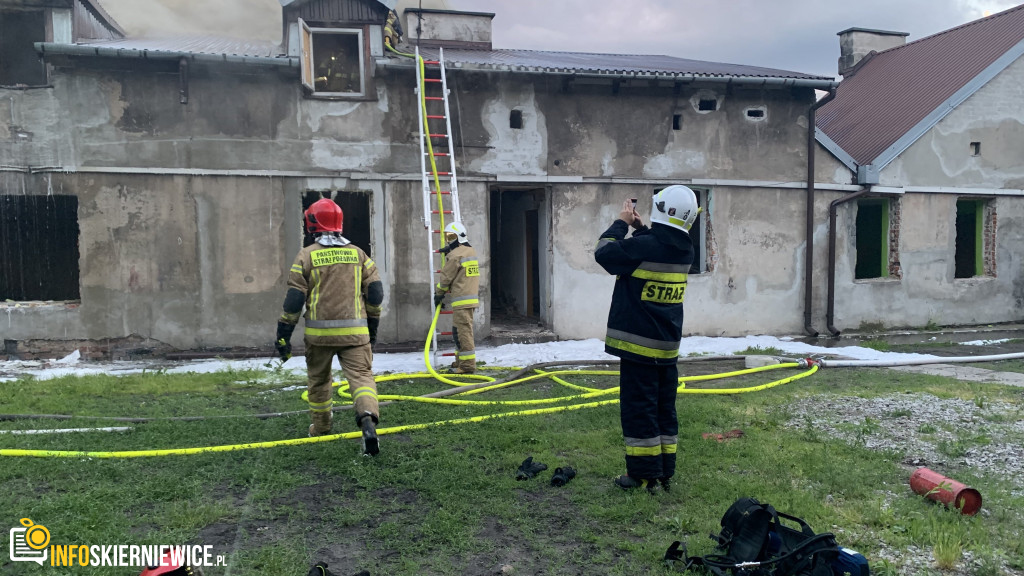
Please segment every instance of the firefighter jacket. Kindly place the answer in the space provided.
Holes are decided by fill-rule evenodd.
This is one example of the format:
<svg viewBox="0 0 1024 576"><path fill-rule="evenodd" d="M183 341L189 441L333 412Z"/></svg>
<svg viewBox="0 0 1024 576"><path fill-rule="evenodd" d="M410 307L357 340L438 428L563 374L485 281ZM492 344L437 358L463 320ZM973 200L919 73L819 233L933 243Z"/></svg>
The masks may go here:
<svg viewBox="0 0 1024 576"><path fill-rule="evenodd" d="M451 305L452 309L467 308L477 309L479 302L478 294L480 273L476 252L469 244L461 244L448 253L445 264L441 270L439 282L436 287L436 294L451 293Z"/></svg>
<svg viewBox="0 0 1024 576"><path fill-rule="evenodd" d="M694 250L688 234L672 227L655 223L653 228L642 228L634 232L631 238L625 239L629 226L622 220L617 220L600 236L595 253L595 259L608 273L617 275L608 319L605 351L620 358L647 364L675 364L682 334L683 302L687 281L687 275L694 257Z"/></svg>
<svg viewBox="0 0 1024 576"><path fill-rule="evenodd" d="M295 325L305 304L305 339L308 344L327 346L353 346L369 344L369 330L367 318L380 318L383 290L375 263L358 247L342 239L333 245L314 243L299 252L290 270L288 284L289 288L281 321Z"/></svg>

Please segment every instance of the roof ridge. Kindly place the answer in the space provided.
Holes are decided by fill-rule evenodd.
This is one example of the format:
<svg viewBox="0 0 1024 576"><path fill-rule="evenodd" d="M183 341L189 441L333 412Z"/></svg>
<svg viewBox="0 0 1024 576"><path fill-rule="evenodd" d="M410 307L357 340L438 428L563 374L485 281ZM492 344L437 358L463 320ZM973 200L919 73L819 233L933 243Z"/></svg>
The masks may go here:
<svg viewBox="0 0 1024 576"><path fill-rule="evenodd" d="M1024 4L1020 4L1000 12L979 18L965 23L918 39L901 45L878 52L876 54L883 54L901 49L938 37L972 26L991 21L997 18L1003 17L1012 12L1024 9Z"/></svg>

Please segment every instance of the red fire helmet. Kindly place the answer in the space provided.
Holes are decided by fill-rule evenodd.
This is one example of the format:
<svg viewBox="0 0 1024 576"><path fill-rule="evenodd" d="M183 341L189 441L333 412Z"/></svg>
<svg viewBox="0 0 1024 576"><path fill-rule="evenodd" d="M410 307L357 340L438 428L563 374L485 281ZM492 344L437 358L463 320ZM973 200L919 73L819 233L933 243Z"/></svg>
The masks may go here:
<svg viewBox="0 0 1024 576"><path fill-rule="evenodd" d="M332 199L324 198L312 204L305 212L305 218L307 230L310 234L325 232L342 232L344 215L342 210Z"/></svg>

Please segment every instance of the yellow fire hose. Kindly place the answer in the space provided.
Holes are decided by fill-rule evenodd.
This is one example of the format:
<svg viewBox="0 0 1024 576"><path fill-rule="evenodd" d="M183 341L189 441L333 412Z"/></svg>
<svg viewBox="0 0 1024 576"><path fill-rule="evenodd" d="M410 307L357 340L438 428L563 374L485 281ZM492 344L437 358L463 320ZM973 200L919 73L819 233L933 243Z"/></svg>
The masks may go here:
<svg viewBox="0 0 1024 576"><path fill-rule="evenodd" d="M13 457L93 458L103 459L152 457L238 451L302 445L361 437L361 432L355 431L321 436L239 444L185 448L121 451L79 451L0 449L0 456ZM380 395L380 400L421 402L450 405L502 405L519 406L593 399L618 392L618 388L594 389L568 383L556 376L563 374L588 375L616 375L618 371L606 370L558 370L552 371L536 370L534 374L510 381L466 391L458 395L469 395L497 389L532 380L546 378L584 393L563 397L531 400L483 401L396 395ZM377 435L395 434L441 426L482 422L488 420L518 416L549 414L616 404L619 399L609 399L569 405L539 408L377 429ZM679 394L737 394L764 390L809 376L818 370L818 364L812 364L809 369L796 375L753 387L722 389L691 389L685 387L685 382L707 381L783 368L799 368L802 364L791 362L710 375L680 377ZM466 383L450 379L436 371L429 362L429 351L440 310L439 306L435 311L424 349L424 357L427 373L385 375L374 379L379 382L431 377L446 384L461 386ZM470 377L477 380L496 381L492 377L481 375L459 375L460 379ZM338 382L340 396L351 398L346 392L347 382Z"/></svg>

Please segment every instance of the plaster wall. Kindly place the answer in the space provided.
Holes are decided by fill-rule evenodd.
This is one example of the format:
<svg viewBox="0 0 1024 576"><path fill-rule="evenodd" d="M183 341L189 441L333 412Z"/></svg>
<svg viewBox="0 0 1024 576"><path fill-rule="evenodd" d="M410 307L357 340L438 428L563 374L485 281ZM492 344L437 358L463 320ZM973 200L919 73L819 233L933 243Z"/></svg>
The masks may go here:
<svg viewBox="0 0 1024 576"><path fill-rule="evenodd" d="M51 90L4 92L0 147L15 167L62 166L99 172L18 174L4 193L45 193L54 189L79 196L81 299L79 307L56 304L11 310L4 338L110 338L138 334L179 347L266 346L279 311L288 269L301 240L301 194L309 189L372 190L373 251L387 284L381 341L421 341L429 326L431 279L423 220L417 119L411 74L400 71L377 78L377 100L355 102L303 99L295 73L236 67L193 66L187 106L178 103L178 72L159 63L105 62L76 68L59 68ZM629 178L649 184L551 184L551 249L549 318L556 332L564 338L601 336L613 281L592 261L595 238L616 217L623 198L640 197L640 213L648 215L654 187L690 178L801 181L805 176L806 111L812 99L811 91L766 91L708 86L659 86L648 83L582 84L556 77L451 71L462 214L480 256L483 278L490 278L489 189L496 179ZM715 232L715 269L691 281L686 332L724 334L793 330L799 326L803 190L722 188L713 190L708 220ZM170 175L160 170L266 170L266 176ZM479 338L487 336L491 288L484 281L476 320ZM511 128L508 115L515 108L523 113L524 128ZM717 110L698 110L701 98L717 100ZM18 129L34 134L29 144L16 136ZM756 120L746 113L753 107L766 112ZM152 174L127 174L123 169L147 170Z"/></svg>
<svg viewBox="0 0 1024 576"><path fill-rule="evenodd" d="M944 186L948 187L1024 189L1024 118L1020 104L1024 99L1024 58L1019 58L952 111L927 133L882 170L879 181L886 186ZM971 142L980 142L980 155L972 155Z"/></svg>
<svg viewBox="0 0 1024 576"><path fill-rule="evenodd" d="M836 311L835 326L841 330L855 329L866 323L890 327L918 327L933 323L941 325L967 325L1017 321L1024 316L1024 257L1018 249L1024 239L1024 203L1013 197L993 198L998 216L996 276L991 277L954 278L956 194L905 194L897 199L902 204L899 240L899 258L903 271L901 278L855 280L856 250L856 203L852 202L839 209L837 224Z"/></svg>

